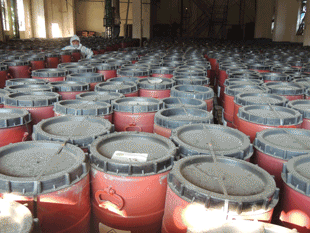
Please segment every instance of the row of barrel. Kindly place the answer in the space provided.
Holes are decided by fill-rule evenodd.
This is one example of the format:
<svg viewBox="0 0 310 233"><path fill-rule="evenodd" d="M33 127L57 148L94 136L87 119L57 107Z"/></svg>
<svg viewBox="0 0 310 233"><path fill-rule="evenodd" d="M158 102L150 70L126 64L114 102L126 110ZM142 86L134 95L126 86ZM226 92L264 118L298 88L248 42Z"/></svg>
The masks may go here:
<svg viewBox="0 0 310 233"><path fill-rule="evenodd" d="M43 232L88 232L92 206L94 232L120 231L137 232L203 232L207 229L221 227L225 219L246 219L270 222L274 209L278 202L286 216L281 217L289 223L292 218L290 211L296 207L286 204L291 197L279 199L279 190L272 176L261 168L248 162L257 156L258 150L268 143L276 143L274 148L266 146L274 154L281 145L287 150L288 145L294 137L294 148L303 147L296 153L287 157L282 161L281 166L291 157L302 158L301 154L308 154L307 146L308 129L266 129L275 134L267 138L270 134L262 136L265 142L255 145L255 152L248 136L236 129L213 124L213 116L206 111L206 106L213 106L213 90L203 85L188 83L171 87L170 94L174 96L162 99L139 97L120 97L116 86L121 89L125 82L138 86L132 78L149 71L151 64L165 71L173 68L171 80L176 82L175 77L181 75L173 72L182 70L183 79L192 82L196 79L194 74L201 74L210 68L196 50L185 52L178 51L180 55L148 61L136 62L139 67L128 65L120 69L128 75L125 79L133 81L117 81L112 87L96 92L79 93L78 96L90 94L79 112L80 100L55 101L53 117L36 123L32 137L34 141L11 144L0 148L1 166L5 175L1 183L2 197L26 203L38 219ZM301 164L301 169L308 166L309 156L305 155L304 162L290 160L285 167L293 166L283 172L283 177L291 177L284 182L292 196L303 192L300 184L295 190L299 177L295 174L296 163ZM105 119L93 116L107 114L89 109L93 102L97 103L101 95L103 99L109 99L114 111L112 121L115 126ZM196 61L194 57L199 57L199 64L205 64L205 69L189 65L184 69L175 69L176 65L184 64L184 56ZM306 198L301 194L297 216L307 223ZM23 95L18 101L27 100L28 95L43 95L23 91L3 96ZM159 84L167 79L162 77L150 78L140 76L138 83L143 79L155 80L151 84ZM68 116L57 116L56 106L59 102L69 106L59 114ZM144 131L142 132L113 132L120 123L130 124L115 131ZM172 131L161 134L159 129L154 135L156 125ZM95 84L94 90L101 85L114 82L111 81ZM26 118L31 119L29 113L33 110L29 108L27 117L19 117L22 121ZM143 129L142 124L147 124L151 128ZM238 222L236 232L241 232ZM85 70L75 66L76 71ZM116 113L123 118L115 118ZM166 67L161 63L172 64ZM84 151L90 153L86 158ZM38 116L43 115L44 109ZM281 228L287 232L292 231Z"/></svg>

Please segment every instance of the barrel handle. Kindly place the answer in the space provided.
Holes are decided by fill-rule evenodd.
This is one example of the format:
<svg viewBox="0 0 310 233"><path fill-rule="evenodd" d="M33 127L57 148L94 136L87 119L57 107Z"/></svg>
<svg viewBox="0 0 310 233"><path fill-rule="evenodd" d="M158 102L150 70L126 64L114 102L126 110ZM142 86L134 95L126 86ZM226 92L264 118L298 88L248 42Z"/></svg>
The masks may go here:
<svg viewBox="0 0 310 233"><path fill-rule="evenodd" d="M127 131L128 128L138 128L138 132L142 132L142 128L139 126L135 124L137 123L134 122L132 123L130 123L129 126L124 127L124 131Z"/></svg>
<svg viewBox="0 0 310 233"><path fill-rule="evenodd" d="M122 197L116 193L116 191L110 186L104 189L105 190L100 190L96 191L95 195L95 199L101 208L104 202L108 201L116 205L120 211L124 206L124 201Z"/></svg>

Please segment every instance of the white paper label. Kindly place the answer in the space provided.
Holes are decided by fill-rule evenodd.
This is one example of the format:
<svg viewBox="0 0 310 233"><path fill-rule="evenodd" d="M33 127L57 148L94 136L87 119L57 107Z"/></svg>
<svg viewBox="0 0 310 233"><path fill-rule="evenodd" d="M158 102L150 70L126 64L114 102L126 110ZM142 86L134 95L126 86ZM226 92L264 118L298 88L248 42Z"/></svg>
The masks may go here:
<svg viewBox="0 0 310 233"><path fill-rule="evenodd" d="M113 228L112 228L101 223L99 223L99 232L102 233L131 233L131 231L126 231Z"/></svg>
<svg viewBox="0 0 310 233"><path fill-rule="evenodd" d="M220 98L221 87L219 85L218 88L218 98Z"/></svg>
<svg viewBox="0 0 310 233"><path fill-rule="evenodd" d="M148 154L146 153L132 153L120 151L115 151L112 157L110 158L112 159L125 162L146 162L147 160Z"/></svg>

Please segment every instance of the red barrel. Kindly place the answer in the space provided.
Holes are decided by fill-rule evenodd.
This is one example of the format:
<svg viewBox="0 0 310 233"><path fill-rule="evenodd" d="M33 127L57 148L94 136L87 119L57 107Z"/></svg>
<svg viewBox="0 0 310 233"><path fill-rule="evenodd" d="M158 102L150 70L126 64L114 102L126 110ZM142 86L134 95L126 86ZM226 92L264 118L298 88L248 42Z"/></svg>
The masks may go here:
<svg viewBox="0 0 310 233"><path fill-rule="evenodd" d="M100 92L115 92L123 94L126 97L134 97L138 96L138 87L136 83L131 82L127 81L122 81L124 82L110 82L100 83L95 86L95 91Z"/></svg>
<svg viewBox="0 0 310 233"><path fill-rule="evenodd" d="M103 75L105 81L112 78L117 77L117 69L119 68L118 64L108 63L91 63L91 65L95 66L97 70L97 73L99 73Z"/></svg>
<svg viewBox="0 0 310 233"><path fill-rule="evenodd" d="M31 119L31 115L27 110L21 109L11 109L1 108L0 111L0 147L5 146L11 143L15 143L24 141L28 140L31 136L32 130L32 126L30 125Z"/></svg>
<svg viewBox="0 0 310 233"><path fill-rule="evenodd" d="M168 186L166 198L165 211L163 220L162 233L172 233L176 232L180 233L195 232L209 232L208 230L213 227L219 226L219 222L223 223L227 220L239 219L246 220L256 220L270 223L274 208L278 202L279 189L276 188L275 182L271 175L262 169L250 163L238 159L219 156L213 157L209 155L201 156L197 155L192 157L183 159L175 163L172 170L168 176Z"/></svg>
<svg viewBox="0 0 310 233"><path fill-rule="evenodd" d="M152 77L171 78L173 77L173 73L174 69L173 67L165 67L161 66L163 67L159 67L153 68L151 69Z"/></svg>
<svg viewBox="0 0 310 233"><path fill-rule="evenodd" d="M4 96L8 95L9 93L10 95L10 92L6 90L2 89L0 89L0 108L3 108L4 102Z"/></svg>
<svg viewBox="0 0 310 233"><path fill-rule="evenodd" d="M254 142L255 152L251 161L261 167L269 173L274 176L277 186L281 189L283 183L281 177L282 168L284 163L290 159L294 157L309 153L310 153L309 147L304 145L309 145L310 133L309 131L302 129L267 129L258 133Z"/></svg>
<svg viewBox="0 0 310 233"><path fill-rule="evenodd" d="M6 87L5 86L5 84L8 77L7 78L8 74L8 66L6 65L0 65L0 88Z"/></svg>
<svg viewBox="0 0 310 233"><path fill-rule="evenodd" d="M298 100L290 101L287 106L298 111L302 114L303 118L303 122L301 126L301 128L310 130L310 100L306 99L308 100Z"/></svg>
<svg viewBox="0 0 310 233"><path fill-rule="evenodd" d="M51 52L52 53L47 53L45 54L46 58L46 67L49 68L57 68L57 67L61 60L60 55L59 53Z"/></svg>
<svg viewBox="0 0 310 233"><path fill-rule="evenodd" d="M229 75L227 74L229 74L228 70L233 69L246 69L246 66L243 66L240 64L231 65L231 63L225 63L221 64L220 62L219 69L220 69L219 72L217 85L223 87L224 85L225 80L228 79Z"/></svg>
<svg viewBox="0 0 310 233"><path fill-rule="evenodd" d="M43 141L41 140L67 142L80 147L83 151L88 152L88 147L97 137L105 135L114 132L114 126L108 120L101 118L93 116L71 116L60 116L47 119L42 121L33 127L33 131L32 138L35 141Z"/></svg>
<svg viewBox="0 0 310 233"><path fill-rule="evenodd" d="M177 108L181 107L188 108L196 108L200 109L207 110L207 105L205 101L197 99L186 98L170 97L169 98L165 98L161 100L164 102L164 107L167 108Z"/></svg>
<svg viewBox="0 0 310 233"><path fill-rule="evenodd" d="M45 67L45 55L34 54L32 55L25 55L20 57L20 59L29 61L31 65L31 70L33 70L44 69Z"/></svg>
<svg viewBox="0 0 310 233"><path fill-rule="evenodd" d="M81 51L79 50L71 50L72 54L72 62L78 62L82 57Z"/></svg>
<svg viewBox="0 0 310 233"><path fill-rule="evenodd" d="M249 161L253 153L253 148L248 137L244 134L235 129L219 125L207 124L191 124L179 127L172 131L171 139L179 148L179 153L178 157L184 158L185 157L189 157L198 154L211 154L214 152L215 155L220 155L224 156L233 157L244 160Z"/></svg>
<svg viewBox="0 0 310 233"><path fill-rule="evenodd" d="M268 83L264 84L264 86L270 89L272 94L277 94L283 96L289 100L304 99L305 91L306 90L304 86L298 85L300 84L289 82L270 82L272 83Z"/></svg>
<svg viewBox="0 0 310 233"><path fill-rule="evenodd" d="M88 92L90 87L88 83L84 82L74 81L62 81L58 82L50 82L48 85L52 86L56 92L62 96L62 100L64 100L75 99L76 95L82 93Z"/></svg>
<svg viewBox="0 0 310 233"><path fill-rule="evenodd" d="M208 111L212 111L213 109L213 102L214 92L211 88L203 86L193 85L178 85L171 88L171 97L191 98L203 100L207 103L207 109Z"/></svg>
<svg viewBox="0 0 310 233"><path fill-rule="evenodd" d="M92 73L81 73L77 74L71 74L66 77L66 81L84 82L89 84L90 88L89 90L92 91L94 91L96 85L104 81L104 78L102 74Z"/></svg>
<svg viewBox="0 0 310 233"><path fill-rule="evenodd" d="M111 104L113 100L121 98L125 97L124 96L124 95L120 93L106 92L85 92L87 93L82 93L77 95L76 98L77 99L89 101L101 102L105 102Z"/></svg>
<svg viewBox="0 0 310 233"><path fill-rule="evenodd" d="M129 97L127 98L122 98L112 101L112 104L114 112L113 122L114 122L116 132L117 131L133 131L146 132L153 133L154 127L154 119L155 113L163 108L163 101L151 98L139 97Z"/></svg>
<svg viewBox="0 0 310 233"><path fill-rule="evenodd" d="M68 50L62 50L64 51L60 51L60 55L61 63L68 63L72 62L72 51Z"/></svg>
<svg viewBox="0 0 310 233"><path fill-rule="evenodd" d="M117 76L120 77L124 76L127 77L133 77L146 78L150 76L150 71L149 69L141 68L122 68L117 70Z"/></svg>
<svg viewBox="0 0 310 233"><path fill-rule="evenodd" d="M310 155L308 154L291 159L284 165L283 169L282 178L285 183L283 189L283 195L280 203L282 211L280 218L282 224L286 227L293 228L297 229L299 233L308 233L310 230L310 211L309 207L310 203L309 187L310 183L309 175Z"/></svg>
<svg viewBox="0 0 310 233"><path fill-rule="evenodd" d="M198 76L190 76L186 77L180 76L174 76L173 79L176 83L176 85L196 85L205 86L209 87L210 83L210 79L208 77Z"/></svg>
<svg viewBox="0 0 310 233"><path fill-rule="evenodd" d="M268 88L263 87L258 85L234 85L232 86L227 86L225 89L223 105L224 109L223 116L225 120L226 121L231 123L233 122L234 106L234 99L237 94L244 93L267 93L269 92Z"/></svg>
<svg viewBox="0 0 310 233"><path fill-rule="evenodd" d="M51 82L64 81L66 76L68 75L68 71L65 69L42 69L40 70L32 71L32 78L35 79L42 79L48 82Z"/></svg>
<svg viewBox="0 0 310 233"><path fill-rule="evenodd" d="M68 74L85 73L94 73L96 72L96 68L94 66L86 65L80 65L80 62L79 65L67 65L63 68L66 69L68 72Z"/></svg>
<svg viewBox="0 0 310 233"><path fill-rule="evenodd" d="M0 196L5 200L13 200L26 205L35 217L39 219L40 231L48 233L63 233L90 232L90 216L91 212L90 199L89 166L86 162L86 158L84 152L79 148L73 145L56 142L41 141L39 142L23 142L10 145L0 148L0 158L1 164L0 173L1 175L0 182L8 185L0 185Z"/></svg>
<svg viewBox="0 0 310 233"><path fill-rule="evenodd" d="M20 85L36 84L43 85L47 84L47 81L43 80L28 78L30 79L26 78L21 78L23 79L10 79L6 81L6 85L7 87L11 86Z"/></svg>
<svg viewBox="0 0 310 233"><path fill-rule="evenodd" d="M111 105L107 103L103 102L97 102L81 100L64 100L58 102L54 104L54 116L74 115L79 116L79 115L86 116L92 116L103 117L104 119L108 119L111 123L112 122L113 116L113 111Z"/></svg>
<svg viewBox="0 0 310 233"><path fill-rule="evenodd" d="M265 83L272 82L285 82L290 81L290 76L286 74L278 73L266 73L262 74L262 75Z"/></svg>
<svg viewBox="0 0 310 233"><path fill-rule="evenodd" d="M271 68L271 66L270 65L266 65L258 63L256 64L251 64L247 63L247 65L248 69L256 71L260 73L263 73L270 72Z"/></svg>
<svg viewBox="0 0 310 233"><path fill-rule="evenodd" d="M50 118L54 116L53 107L54 103L60 100L61 96L59 94L51 92L29 92L27 93L14 93L4 96L4 108L21 108L27 110L31 113L32 119L32 124L36 124L44 119Z"/></svg>
<svg viewBox="0 0 310 233"><path fill-rule="evenodd" d="M234 99L234 106L233 123L233 127L237 129L238 121L238 112L240 107L242 107L250 105L269 105L281 106L285 107L288 101L285 97L274 94L264 93L241 93L237 95L236 95Z"/></svg>
<svg viewBox="0 0 310 233"><path fill-rule="evenodd" d="M156 77L150 77L148 78L143 78L137 81L137 84L139 88L139 96L142 97L147 97L159 99L170 97L170 89L175 85L175 81L173 79Z"/></svg>
<svg viewBox="0 0 310 233"><path fill-rule="evenodd" d="M2 62L3 64L8 66L8 73L10 78L30 78L31 76L31 71L30 62L25 60L6 60Z"/></svg>
<svg viewBox="0 0 310 233"><path fill-rule="evenodd" d="M170 138L171 134L171 131L183 125L199 123L212 124L213 122L213 115L205 110L194 108L187 108L181 107L183 108L177 108L163 109L159 111L155 114L154 121L154 133L161 135L165 137Z"/></svg>
<svg viewBox="0 0 310 233"><path fill-rule="evenodd" d="M143 233L155 233L160 232L165 203L165 198L167 187L167 176L172 167L175 154L176 154L176 148L170 140L158 135L139 132L122 132L110 134L99 138L90 146L91 180L91 202L92 204L94 232L120 232Z"/></svg>
<svg viewBox="0 0 310 233"><path fill-rule="evenodd" d="M244 133L250 137L251 142L253 142L257 133L265 129L274 128L301 128L302 120L302 115L298 111L285 107L280 106L262 105L252 105L239 108L238 117L238 124L236 125L238 130Z"/></svg>
<svg viewBox="0 0 310 233"><path fill-rule="evenodd" d="M40 92L52 92L54 91L54 87L44 84L25 84L21 85L17 85L9 86L5 88L6 90L12 93L16 93L18 92L23 93Z"/></svg>

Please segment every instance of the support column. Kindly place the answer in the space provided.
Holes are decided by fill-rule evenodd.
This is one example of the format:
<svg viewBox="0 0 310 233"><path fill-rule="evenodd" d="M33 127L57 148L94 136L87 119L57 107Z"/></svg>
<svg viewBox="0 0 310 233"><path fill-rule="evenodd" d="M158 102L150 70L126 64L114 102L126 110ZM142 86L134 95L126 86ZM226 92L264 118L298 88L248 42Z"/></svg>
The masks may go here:
<svg viewBox="0 0 310 233"><path fill-rule="evenodd" d="M256 5L256 9L255 30L255 38L261 38L272 39L271 28L273 14L275 2L274 0L257 0Z"/></svg>
<svg viewBox="0 0 310 233"><path fill-rule="evenodd" d="M132 6L133 24L133 29L132 36L133 38L140 39L142 37L141 32L141 25L142 27L141 20L141 9L142 7L141 0L133 0Z"/></svg>
<svg viewBox="0 0 310 233"><path fill-rule="evenodd" d="M305 19L304 34L303 32L304 38L303 45L306 46L310 46L310 0L308 0L307 3L306 9L307 9L305 17Z"/></svg>
<svg viewBox="0 0 310 233"><path fill-rule="evenodd" d="M275 41L282 42L296 42L297 37L296 36L296 31L298 12L301 4L300 1L282 0L277 0L276 4L275 25L273 36L273 40Z"/></svg>
<svg viewBox="0 0 310 233"><path fill-rule="evenodd" d="M151 6L150 0L143 0L143 2L140 0L133 0L132 6L133 26L133 38L135 38L139 39L143 37L150 38L150 24L151 20L150 13L150 4ZM141 21L141 16L142 18L142 24Z"/></svg>

